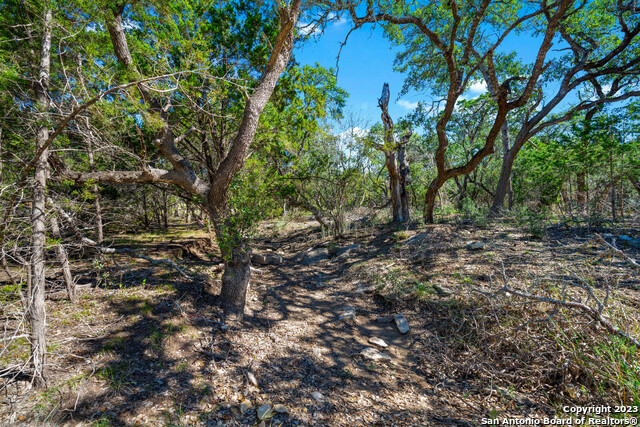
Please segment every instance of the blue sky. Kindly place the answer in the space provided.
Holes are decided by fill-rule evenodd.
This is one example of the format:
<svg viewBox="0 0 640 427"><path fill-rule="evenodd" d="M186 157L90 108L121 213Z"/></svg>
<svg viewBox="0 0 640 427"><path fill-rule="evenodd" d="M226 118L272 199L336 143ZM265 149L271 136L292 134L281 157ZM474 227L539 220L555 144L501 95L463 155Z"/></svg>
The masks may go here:
<svg viewBox="0 0 640 427"><path fill-rule="evenodd" d="M421 98L414 94L410 94L396 101L397 96L402 87L404 78L402 74L393 71L393 63L397 50L392 50L390 42L384 38L380 27L369 26L352 32L340 55L338 79L338 85L349 93L346 110L354 113L364 121L360 127L369 127L380 120L380 110L376 103L381 94L383 83L389 83L391 92L390 113L394 121L410 112ZM296 60L301 64L319 64L326 68L336 68L336 62L340 47L351 27L350 23L345 20L339 20L329 24L323 33L298 46L294 52Z"/></svg>
<svg viewBox="0 0 640 427"><path fill-rule="evenodd" d="M380 110L376 103L381 94L382 86L385 82L390 83L391 99L389 109L392 119L396 122L416 107L418 101L432 101L427 94L411 92L398 99L398 95L402 88L404 77L401 73L393 71L393 62L396 54L399 50L386 39L380 26L368 25L351 33L347 43L340 54L338 80L338 85L350 94L345 112L354 112L361 120L359 127L367 128L380 120ZM352 26L348 19L336 19L329 23L322 34L317 33L307 41L298 45L294 52L296 62L312 65L317 62L325 68L336 67L336 62L340 47ZM516 51L521 60L532 63L540 46L540 40L522 36L513 35L504 40L503 51ZM473 98L486 91L483 82L476 82L464 97ZM560 53L553 48L547 57L552 57ZM304 21L299 24L305 32ZM312 30L306 26L306 31Z"/></svg>

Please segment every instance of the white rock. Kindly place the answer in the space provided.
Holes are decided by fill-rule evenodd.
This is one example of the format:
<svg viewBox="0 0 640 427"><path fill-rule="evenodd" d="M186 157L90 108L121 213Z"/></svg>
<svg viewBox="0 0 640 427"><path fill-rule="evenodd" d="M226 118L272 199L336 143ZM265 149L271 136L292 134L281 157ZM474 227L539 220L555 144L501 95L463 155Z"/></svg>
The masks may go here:
<svg viewBox="0 0 640 427"><path fill-rule="evenodd" d="M317 391L313 392L312 391L311 396L312 398L317 401L321 401L325 399L324 398L323 394Z"/></svg>
<svg viewBox="0 0 640 427"><path fill-rule="evenodd" d="M388 345L383 339L376 337L370 337L368 341L369 342L373 344L383 348L387 348L388 346Z"/></svg>
<svg viewBox="0 0 640 427"><path fill-rule="evenodd" d="M380 352L376 349L369 347L367 347L360 353L364 358L369 360L376 361L391 361L391 357L385 354Z"/></svg>
<svg viewBox="0 0 640 427"><path fill-rule="evenodd" d="M477 241L476 241L469 243L467 246L468 249L473 250L479 250L484 249L485 245L483 242Z"/></svg>
<svg viewBox="0 0 640 427"><path fill-rule="evenodd" d="M401 313L394 315L394 320L398 329L400 333L405 334L410 330L410 328L407 320L402 313Z"/></svg>
<svg viewBox="0 0 640 427"><path fill-rule="evenodd" d="M340 315L339 320L355 319L356 311L354 307L349 306L345 306L342 311Z"/></svg>
<svg viewBox="0 0 640 427"><path fill-rule="evenodd" d="M257 379L253 373L251 372L247 372L247 378L252 385L256 387L258 387L258 383Z"/></svg>

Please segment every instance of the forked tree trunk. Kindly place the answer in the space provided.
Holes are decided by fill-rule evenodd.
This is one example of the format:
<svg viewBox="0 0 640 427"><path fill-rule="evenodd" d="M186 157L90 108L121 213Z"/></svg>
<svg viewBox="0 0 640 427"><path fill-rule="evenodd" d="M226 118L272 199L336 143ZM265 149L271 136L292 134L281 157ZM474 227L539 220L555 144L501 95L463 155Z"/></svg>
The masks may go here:
<svg viewBox="0 0 640 427"><path fill-rule="evenodd" d="M48 170L48 150L44 150L36 165L33 193L32 213L31 217L33 226L32 237L32 257L31 261L32 277L28 315L30 327L31 361L33 372L33 383L38 388L46 388L46 322L45 299L45 265L44 252L46 241L45 205ZM43 124L38 128L36 140L36 150L43 146L49 138L48 119L49 102L48 93L50 71L51 33L52 10L45 10L42 35L38 81L34 84L34 89L39 118Z"/></svg>
<svg viewBox="0 0 640 427"><path fill-rule="evenodd" d="M76 181L94 179L100 182L123 183L161 183L177 185L190 193L204 198L206 210L213 222L219 244L225 263L220 300L226 316L242 319L250 272L250 249L243 244L241 236L233 227L233 219L225 209L229 188L234 177L242 167L249 153L249 149L259 125L259 119L273 92L280 76L287 67L294 45L294 35L303 0L293 0L288 2L278 2L277 9L280 25L278 34L272 44L272 51L258 84L246 101L242 119L228 151L214 170L209 169L209 183L204 182L195 172L190 162L181 154L176 145L177 141L173 134L174 128L152 93L143 85L137 86L148 111L163 121L163 125L153 142L171 165L171 170L152 168L136 171L109 171L90 173L67 172L67 176L73 176ZM129 71L129 76L139 76L129 50L123 24L124 4L112 8L113 17L107 20L107 28L111 37L114 53L120 64Z"/></svg>

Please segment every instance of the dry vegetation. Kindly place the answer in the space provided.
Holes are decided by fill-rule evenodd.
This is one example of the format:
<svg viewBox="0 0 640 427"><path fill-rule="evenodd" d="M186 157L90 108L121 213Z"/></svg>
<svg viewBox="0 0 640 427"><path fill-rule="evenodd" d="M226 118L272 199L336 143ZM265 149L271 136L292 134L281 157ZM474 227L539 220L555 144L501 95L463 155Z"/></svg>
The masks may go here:
<svg viewBox="0 0 640 427"><path fill-rule="evenodd" d="M640 376L637 349L630 341L613 334L579 308L517 296L514 292L586 304L629 336L640 338L640 273L593 238L598 233L637 235L638 229L563 226L526 228L503 224L476 224L457 220L425 227L396 229L381 226L352 230L340 241L325 238L312 222L296 220L264 224L256 237L256 252L275 251L284 257L283 265L260 266L253 278L243 327L224 327L210 291L217 291L220 259L205 233L195 227L176 226L171 233L134 238L147 255L172 258L199 280L189 281L176 273L121 256L105 259L100 273L83 287L78 304L66 302L52 286L48 306L50 381L46 392L32 390L24 380L3 384L0 424L7 425L260 425L256 410L261 404L283 405L285 411L267 419L265 425L480 425L481 418L563 416L562 405L640 404ZM359 355L372 335L386 340L391 363L370 362ZM296 255L307 249L327 246L330 255L353 243L360 245L345 255L306 265ZM2 350L2 363L7 366L28 356L27 340L20 338ZM412 329L402 336L392 323L380 323L377 318L403 312ZM5 285L3 311L5 326L9 326L15 297ZM345 305L356 308L355 322L338 320ZM634 259L640 258L640 250L626 247L623 252ZM468 249L471 241L483 242L483 249ZM132 237L124 236L119 243L136 244ZM217 280L203 279L208 273Z"/></svg>

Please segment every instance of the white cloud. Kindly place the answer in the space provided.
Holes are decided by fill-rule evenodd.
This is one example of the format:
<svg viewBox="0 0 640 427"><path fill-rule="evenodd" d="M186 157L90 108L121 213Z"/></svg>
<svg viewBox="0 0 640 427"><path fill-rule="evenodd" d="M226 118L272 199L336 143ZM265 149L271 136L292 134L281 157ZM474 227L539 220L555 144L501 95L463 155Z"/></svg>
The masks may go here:
<svg viewBox="0 0 640 427"><path fill-rule="evenodd" d="M469 88L468 91L474 93L481 94L486 92L487 90L487 85L486 81L482 80L483 81L474 81Z"/></svg>
<svg viewBox="0 0 640 427"><path fill-rule="evenodd" d="M299 33L305 36L314 36L320 33L320 28L314 23L305 23L299 22L298 21L297 26Z"/></svg>
<svg viewBox="0 0 640 427"><path fill-rule="evenodd" d="M412 110L418 107L418 102L411 102L407 100L401 99L397 101L397 104L407 109Z"/></svg>
<svg viewBox="0 0 640 427"><path fill-rule="evenodd" d="M334 13L331 19L335 19L334 24L334 26L341 26L347 23L348 21L346 17L346 16L343 15L343 16L336 19L335 20L336 16Z"/></svg>
<svg viewBox="0 0 640 427"><path fill-rule="evenodd" d="M487 92L487 85L486 81L482 80L478 80L471 83L471 84L465 93L461 98L466 100L470 100L474 99Z"/></svg>
<svg viewBox="0 0 640 427"><path fill-rule="evenodd" d="M363 129L359 127L355 126L350 128L343 132L337 135L342 140L355 137L360 138L366 137L369 133L369 129Z"/></svg>

